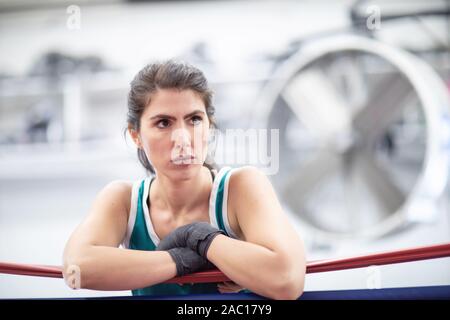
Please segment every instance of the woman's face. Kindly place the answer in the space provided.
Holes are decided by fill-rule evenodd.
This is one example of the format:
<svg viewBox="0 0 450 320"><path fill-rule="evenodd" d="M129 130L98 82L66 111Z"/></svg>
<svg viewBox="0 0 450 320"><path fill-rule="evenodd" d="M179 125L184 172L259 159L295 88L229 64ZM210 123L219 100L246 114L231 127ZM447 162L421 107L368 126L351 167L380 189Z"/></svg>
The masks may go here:
<svg viewBox="0 0 450 320"><path fill-rule="evenodd" d="M139 142L156 171L164 173L175 178L189 177L198 172L206 159L209 133L209 122L204 104L199 94L191 90L161 89L151 96L150 103L145 109L140 121Z"/></svg>

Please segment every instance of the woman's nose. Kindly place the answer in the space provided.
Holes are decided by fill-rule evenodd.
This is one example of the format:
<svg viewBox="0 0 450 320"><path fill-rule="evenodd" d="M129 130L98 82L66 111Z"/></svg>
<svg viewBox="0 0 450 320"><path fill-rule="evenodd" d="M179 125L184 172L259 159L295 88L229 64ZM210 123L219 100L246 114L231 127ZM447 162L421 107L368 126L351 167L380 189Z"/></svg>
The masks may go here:
<svg viewBox="0 0 450 320"><path fill-rule="evenodd" d="M190 147L191 145L191 136L189 131L183 128L178 128L180 129L176 129L173 133L173 140L175 141L175 145L177 148L181 148Z"/></svg>

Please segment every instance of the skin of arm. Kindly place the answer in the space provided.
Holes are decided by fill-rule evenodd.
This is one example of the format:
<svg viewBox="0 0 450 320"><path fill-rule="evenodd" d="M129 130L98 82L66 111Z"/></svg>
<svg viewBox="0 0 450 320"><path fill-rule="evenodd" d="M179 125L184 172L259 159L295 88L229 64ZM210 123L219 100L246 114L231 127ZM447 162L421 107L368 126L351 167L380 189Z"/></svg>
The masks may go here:
<svg viewBox="0 0 450 320"><path fill-rule="evenodd" d="M276 195L269 180L264 173L251 166L239 169L230 177L229 186L229 196L241 230L244 236L245 241L235 239L220 235L213 240L207 254L209 260L215 264L221 271L237 284L258 294L269 298L286 300L291 299L297 299L303 292L306 267L304 247L301 239L283 212Z"/></svg>
<svg viewBox="0 0 450 320"><path fill-rule="evenodd" d="M107 185L98 195L88 216L75 230L66 244L63 256L63 276L69 286L75 289L67 280L73 278L74 265L79 272L79 288L99 290L129 290L148 286L159 283L174 277L176 273L176 266L168 252L164 251L144 251L119 248L120 244L125 236L128 222L128 212L130 207L131 191L131 184L127 182L115 181Z"/></svg>

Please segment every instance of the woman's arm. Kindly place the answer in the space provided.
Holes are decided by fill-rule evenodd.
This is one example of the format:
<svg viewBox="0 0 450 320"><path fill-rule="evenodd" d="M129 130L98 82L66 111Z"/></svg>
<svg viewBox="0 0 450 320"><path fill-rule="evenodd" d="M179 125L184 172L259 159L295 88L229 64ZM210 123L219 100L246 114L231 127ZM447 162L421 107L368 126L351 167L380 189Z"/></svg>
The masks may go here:
<svg viewBox="0 0 450 320"><path fill-rule="evenodd" d="M131 184L124 182L112 182L101 191L95 201L90 213L83 223L74 231L66 245L63 257L63 274L65 279L73 278L72 270L80 270L80 276L79 283L81 288L100 290L127 290L145 287L173 278L176 274L176 266L172 259L167 251L146 251L122 249L118 247L125 236L128 222L128 212L130 207L131 191Z"/></svg>
<svg viewBox="0 0 450 320"><path fill-rule="evenodd" d="M212 242L207 254L209 260L215 264L218 268L232 280L242 286L256 293L270 298L281 299L297 299L303 292L306 265L303 244L299 236L283 212L270 182L266 176L256 168L246 167L237 171L230 177L229 188L229 198L241 229L246 241L237 240L221 235L217 236Z"/></svg>

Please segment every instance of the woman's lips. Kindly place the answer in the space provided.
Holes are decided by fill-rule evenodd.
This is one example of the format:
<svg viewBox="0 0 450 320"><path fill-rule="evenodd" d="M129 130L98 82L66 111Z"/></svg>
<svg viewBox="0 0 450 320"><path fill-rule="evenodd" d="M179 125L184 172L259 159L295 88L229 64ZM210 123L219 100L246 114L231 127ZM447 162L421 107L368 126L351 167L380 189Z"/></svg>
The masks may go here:
<svg viewBox="0 0 450 320"><path fill-rule="evenodd" d="M197 159L193 156L185 156L183 157L178 157L174 159L171 159L171 162L178 165L181 164L192 164L196 162L193 160Z"/></svg>

